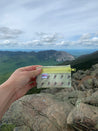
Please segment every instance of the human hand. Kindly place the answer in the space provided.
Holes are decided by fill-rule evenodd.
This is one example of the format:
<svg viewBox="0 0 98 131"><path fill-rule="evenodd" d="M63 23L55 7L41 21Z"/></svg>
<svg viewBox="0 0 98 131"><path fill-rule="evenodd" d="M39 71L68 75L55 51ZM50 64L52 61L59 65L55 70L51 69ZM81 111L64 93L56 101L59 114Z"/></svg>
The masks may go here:
<svg viewBox="0 0 98 131"><path fill-rule="evenodd" d="M18 99L23 96L23 95L27 93L28 90L35 86L36 86L36 76L38 76L41 72L42 69L41 68L37 69L35 68L40 67L42 66L36 65L34 66L29 66L20 68L15 71L6 82L6 83L12 87L14 91L13 101L17 100ZM32 82L33 80L33 84Z"/></svg>

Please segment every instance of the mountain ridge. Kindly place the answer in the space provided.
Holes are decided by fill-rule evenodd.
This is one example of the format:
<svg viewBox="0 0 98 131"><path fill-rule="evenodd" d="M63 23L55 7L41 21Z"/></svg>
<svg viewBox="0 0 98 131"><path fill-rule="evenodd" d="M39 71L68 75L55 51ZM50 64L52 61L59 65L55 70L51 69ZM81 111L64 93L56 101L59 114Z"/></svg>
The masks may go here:
<svg viewBox="0 0 98 131"><path fill-rule="evenodd" d="M18 68L24 66L39 64L42 65L55 65L61 62L68 60L74 60L75 58L73 56L66 52L62 51L51 50L47 50L45 51L41 51L37 52L31 51L33 52L20 52L22 51L17 52L5 51L0 51L0 73L9 72L13 71Z"/></svg>
<svg viewBox="0 0 98 131"><path fill-rule="evenodd" d="M70 64L72 67L78 69L76 70L83 69L85 70L91 68L91 66L98 63L98 51L96 51L94 52L93 53L80 56L74 60L70 61L66 61L60 64L61 65L65 65Z"/></svg>

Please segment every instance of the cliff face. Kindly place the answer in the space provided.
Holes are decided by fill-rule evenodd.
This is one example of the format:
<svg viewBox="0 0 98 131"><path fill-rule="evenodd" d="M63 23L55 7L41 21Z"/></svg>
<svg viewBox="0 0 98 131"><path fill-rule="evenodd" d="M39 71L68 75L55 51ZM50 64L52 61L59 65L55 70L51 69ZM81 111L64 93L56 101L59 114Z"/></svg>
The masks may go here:
<svg viewBox="0 0 98 131"><path fill-rule="evenodd" d="M46 89L40 91L40 94L37 94L27 95L18 100L12 104L12 105L6 113L2 120L2 125L4 122L11 123L12 123L16 125L14 131L18 131L22 130L27 131L77 131L97 131L98 129L98 64L94 65L87 71L80 70L73 74L72 79L72 87L70 88L63 88L65 89L60 88Z"/></svg>
<svg viewBox="0 0 98 131"><path fill-rule="evenodd" d="M65 60L65 62L60 65L63 65L70 64L73 68L77 68L79 70L85 70L92 67L92 65L97 64L98 62L98 51L95 52L90 54L84 55L81 56L75 59L76 60L68 61L66 62Z"/></svg>
<svg viewBox="0 0 98 131"><path fill-rule="evenodd" d="M75 60L74 56L71 55L67 53L62 51L63 52L60 51L58 52L56 52L55 56L57 56L56 60L57 62L70 61Z"/></svg>

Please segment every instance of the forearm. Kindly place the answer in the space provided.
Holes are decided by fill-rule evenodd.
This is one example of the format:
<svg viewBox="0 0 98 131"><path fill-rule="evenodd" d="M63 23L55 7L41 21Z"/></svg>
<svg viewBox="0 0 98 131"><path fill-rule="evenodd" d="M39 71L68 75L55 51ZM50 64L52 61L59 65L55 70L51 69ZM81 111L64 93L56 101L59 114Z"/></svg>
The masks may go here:
<svg viewBox="0 0 98 131"><path fill-rule="evenodd" d="M14 100L13 98L15 97L13 97L15 93L14 92L13 87L11 87L11 85L6 82L1 85L0 86L0 120L4 114L7 110Z"/></svg>
<svg viewBox="0 0 98 131"><path fill-rule="evenodd" d="M29 66L20 68L15 71L6 82L1 85L0 86L0 120L4 114L12 103L16 100L20 98L26 94L28 90L35 86L35 84L34 83L32 84L29 83L33 82L31 81L36 82L36 77L40 74L42 70L41 68L37 69L35 68L37 67L41 67L37 65L33 66Z"/></svg>

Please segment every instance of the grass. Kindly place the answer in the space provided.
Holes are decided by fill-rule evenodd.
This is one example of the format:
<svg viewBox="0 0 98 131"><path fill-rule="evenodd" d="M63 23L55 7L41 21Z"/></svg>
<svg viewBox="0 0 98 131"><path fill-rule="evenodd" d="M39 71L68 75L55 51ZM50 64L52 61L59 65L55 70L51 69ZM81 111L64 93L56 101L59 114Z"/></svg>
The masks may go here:
<svg viewBox="0 0 98 131"><path fill-rule="evenodd" d="M4 124L0 127L0 131L13 131L13 130L15 127L15 125L11 124Z"/></svg>

